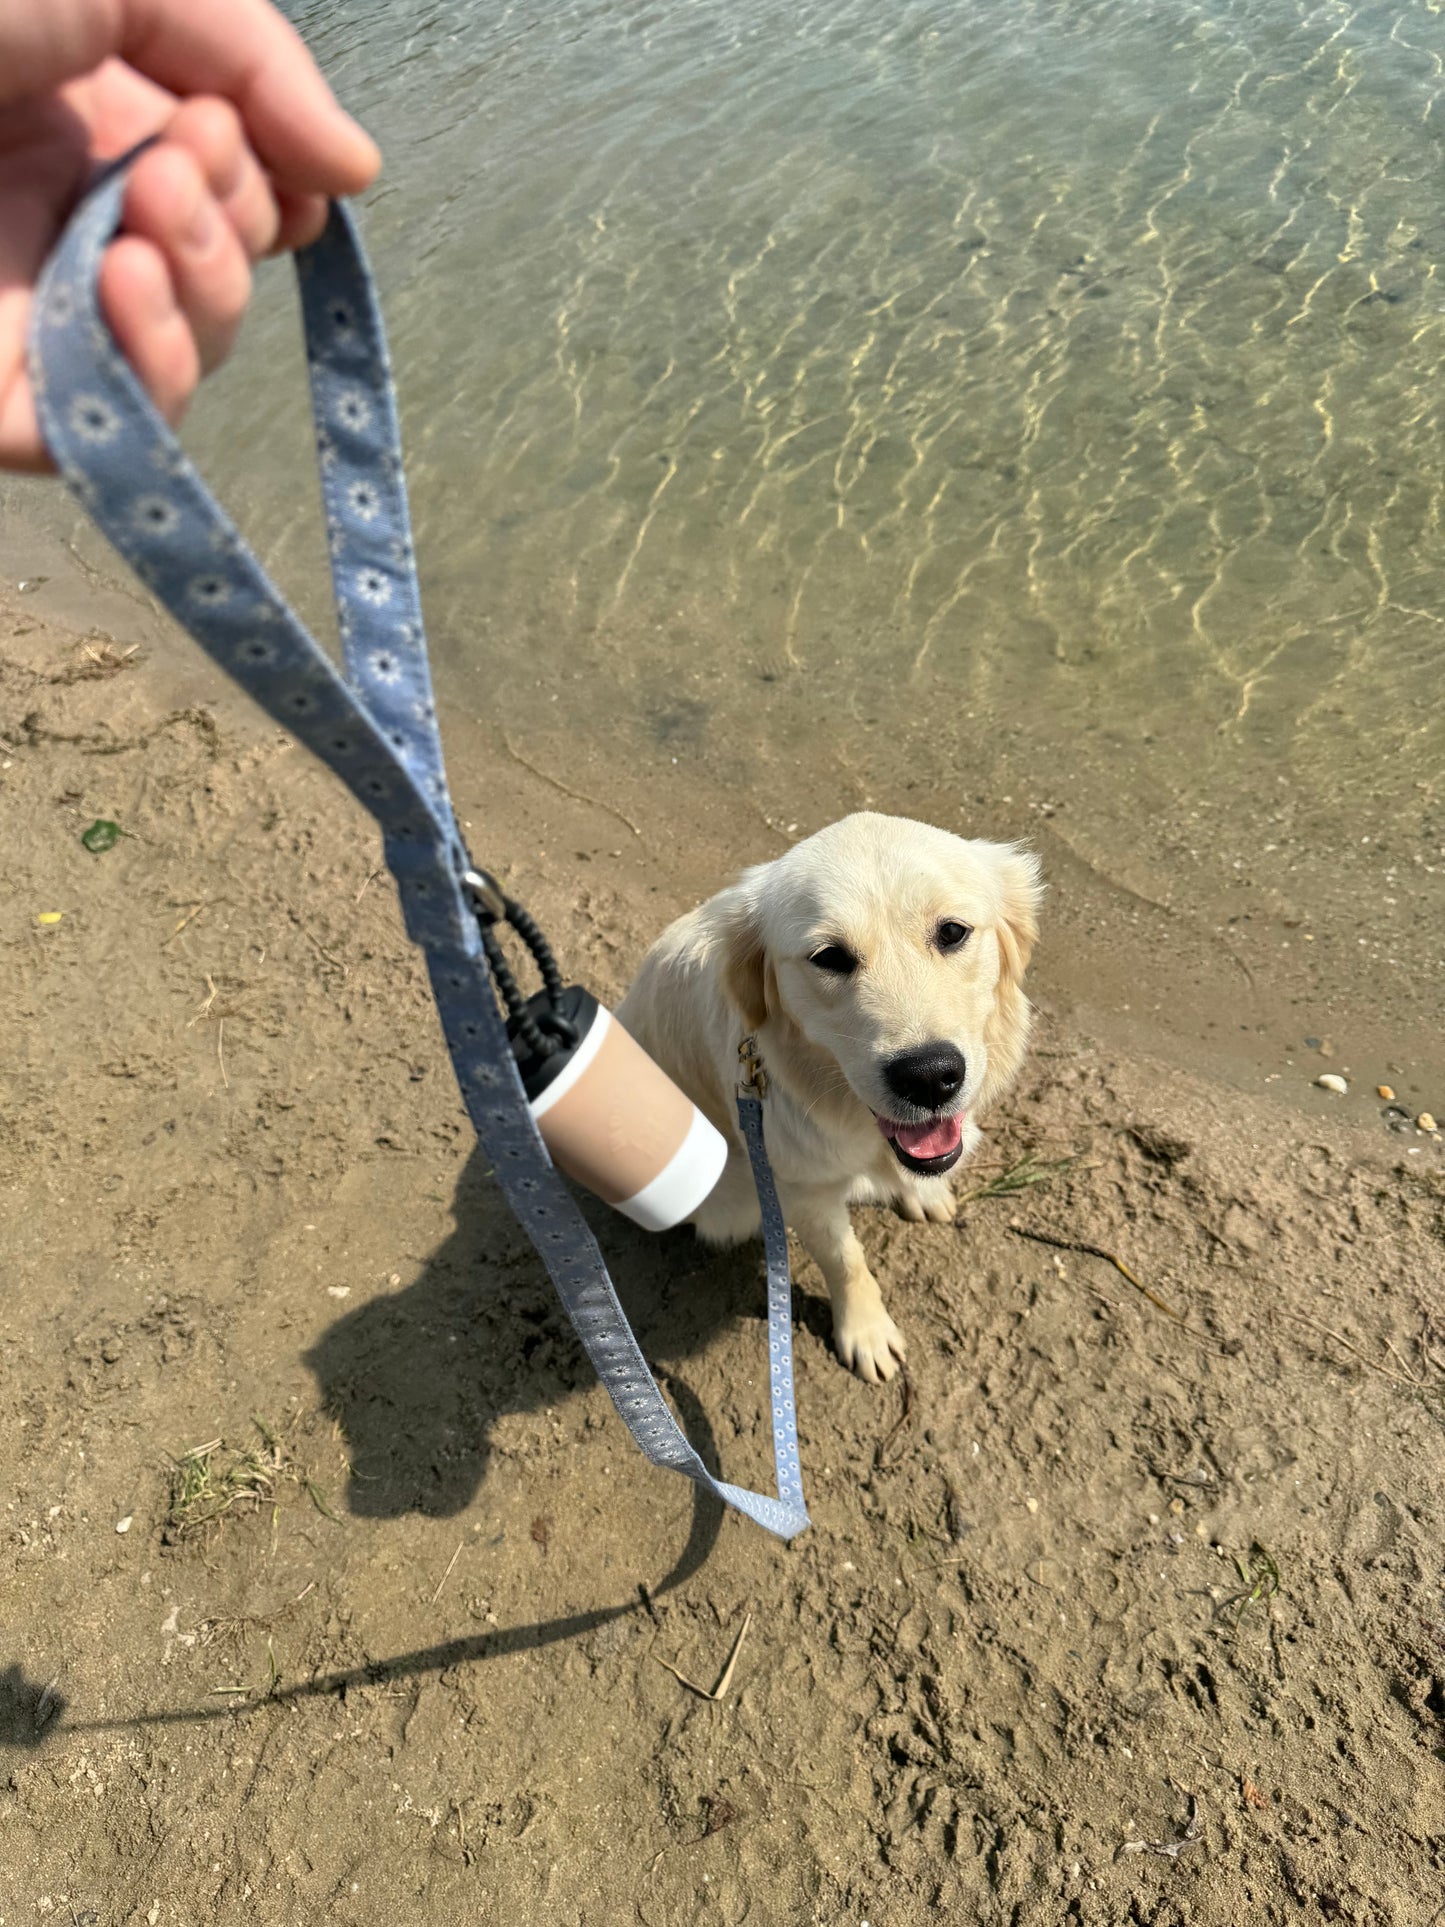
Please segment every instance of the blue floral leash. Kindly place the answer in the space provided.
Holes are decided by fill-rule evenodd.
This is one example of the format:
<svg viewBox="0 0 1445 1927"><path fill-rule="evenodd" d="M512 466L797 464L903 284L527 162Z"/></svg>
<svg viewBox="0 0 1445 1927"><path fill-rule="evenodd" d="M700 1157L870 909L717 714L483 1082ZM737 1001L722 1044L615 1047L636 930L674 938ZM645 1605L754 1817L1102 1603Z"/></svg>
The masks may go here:
<svg viewBox="0 0 1445 1927"><path fill-rule="evenodd" d="M40 278L28 350L43 436L68 486L137 575L225 672L338 776L380 826L409 936L422 948L463 1101L509 1205L536 1249L597 1374L643 1454L654 1464L681 1472L776 1535L790 1539L807 1527L795 1424L787 1238L764 1146L761 1078L745 1055L737 1110L761 1204L767 1266L770 1393L778 1497L764 1496L713 1478L677 1424L642 1355L590 1230L547 1154L532 1118L488 972L475 900L478 882L450 804L430 680L390 368L374 284L349 210L334 203L322 238L296 257L325 517L344 665L340 674L287 604L202 481L120 354L97 306L100 255L117 229L130 153L100 176L77 209Z"/></svg>

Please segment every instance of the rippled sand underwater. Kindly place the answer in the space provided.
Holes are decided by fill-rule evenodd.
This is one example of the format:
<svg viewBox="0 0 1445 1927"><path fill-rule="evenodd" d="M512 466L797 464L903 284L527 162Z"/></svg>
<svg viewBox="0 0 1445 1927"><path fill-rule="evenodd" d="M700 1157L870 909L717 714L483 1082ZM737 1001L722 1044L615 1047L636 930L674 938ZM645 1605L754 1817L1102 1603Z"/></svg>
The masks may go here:
<svg viewBox="0 0 1445 1927"><path fill-rule="evenodd" d="M801 5L712 0L475 7L447 4L296 8L347 99L383 138L389 168L366 221L387 295L436 645L479 704L501 693L514 730L572 731L593 767L654 754L768 787L801 764L821 808L954 797L1011 742L1092 851L1144 863L1158 895L1174 891L1167 839L1150 855L1132 827L1157 816L1187 840L1191 808L1219 811L1209 850L1248 860L1310 920L1315 858L1373 837L1397 884L1445 874L1445 721L1434 699L1445 616L1441 403L1445 357L1445 15L1440 5L1140 4L1139 0ZM298 432L281 398L263 401L236 460L286 472ZM287 567L305 563L285 489L251 505Z"/></svg>

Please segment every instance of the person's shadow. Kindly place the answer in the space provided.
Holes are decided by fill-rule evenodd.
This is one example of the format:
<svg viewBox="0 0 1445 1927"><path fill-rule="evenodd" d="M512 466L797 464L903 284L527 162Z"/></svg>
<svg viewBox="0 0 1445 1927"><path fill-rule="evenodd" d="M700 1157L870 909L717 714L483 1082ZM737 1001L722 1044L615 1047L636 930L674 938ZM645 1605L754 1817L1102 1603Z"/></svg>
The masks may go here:
<svg viewBox="0 0 1445 1927"><path fill-rule="evenodd" d="M319 1382L323 1404L344 1430L352 1472L346 1496L349 1509L359 1516L389 1518L413 1512L433 1517L455 1516L474 1500L485 1476L491 1427L502 1414L552 1407L593 1380L592 1369L531 1246L515 1222L478 1147L464 1168L455 1199L457 1226L412 1286L343 1316L304 1357ZM603 1249L645 1357L675 1360L697 1355L720 1328L742 1315L762 1321L766 1309L761 1244L709 1252L687 1227L658 1238L588 1200L583 1207ZM708 1470L718 1473L711 1432L676 1366L657 1374ZM795 1313L825 1337L829 1326L826 1304L799 1298Z"/></svg>

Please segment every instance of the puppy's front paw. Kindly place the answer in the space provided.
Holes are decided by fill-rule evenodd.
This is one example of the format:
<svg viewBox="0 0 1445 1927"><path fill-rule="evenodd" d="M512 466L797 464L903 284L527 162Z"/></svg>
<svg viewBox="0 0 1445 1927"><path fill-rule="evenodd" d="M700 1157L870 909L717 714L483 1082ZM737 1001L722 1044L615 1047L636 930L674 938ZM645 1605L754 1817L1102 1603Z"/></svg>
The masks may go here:
<svg viewBox="0 0 1445 1927"><path fill-rule="evenodd" d="M899 1194L896 1200L896 1210L905 1220L916 1223L929 1222L942 1224L954 1222L957 1206L950 1189L945 1183L936 1183L919 1190L910 1189Z"/></svg>
<svg viewBox="0 0 1445 1927"><path fill-rule="evenodd" d="M880 1303L858 1314L845 1313L835 1318L834 1345L843 1364L869 1383L888 1382L906 1357L906 1344L900 1332Z"/></svg>
<svg viewBox="0 0 1445 1927"><path fill-rule="evenodd" d="M956 1217L957 1205L950 1187L944 1183L938 1183L927 1188L922 1195L923 1212L927 1221L940 1224L952 1223Z"/></svg>

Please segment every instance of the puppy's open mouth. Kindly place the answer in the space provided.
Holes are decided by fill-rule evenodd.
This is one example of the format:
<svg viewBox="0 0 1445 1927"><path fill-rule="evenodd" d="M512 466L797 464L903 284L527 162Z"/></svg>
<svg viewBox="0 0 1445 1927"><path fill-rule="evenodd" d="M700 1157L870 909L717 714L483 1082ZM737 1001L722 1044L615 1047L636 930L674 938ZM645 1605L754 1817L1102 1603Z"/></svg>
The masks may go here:
<svg viewBox="0 0 1445 1927"><path fill-rule="evenodd" d="M953 1167L961 1156L964 1115L960 1114L933 1118L921 1123L902 1123L875 1113L875 1120L880 1130L889 1141L896 1157L906 1168L920 1175L941 1175Z"/></svg>

